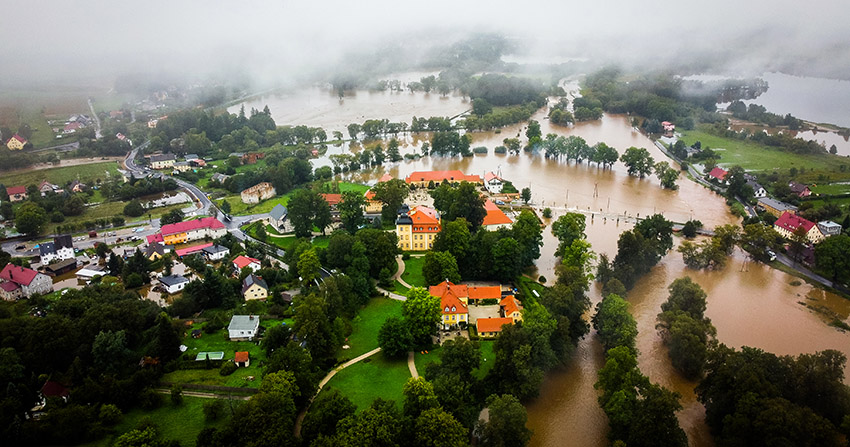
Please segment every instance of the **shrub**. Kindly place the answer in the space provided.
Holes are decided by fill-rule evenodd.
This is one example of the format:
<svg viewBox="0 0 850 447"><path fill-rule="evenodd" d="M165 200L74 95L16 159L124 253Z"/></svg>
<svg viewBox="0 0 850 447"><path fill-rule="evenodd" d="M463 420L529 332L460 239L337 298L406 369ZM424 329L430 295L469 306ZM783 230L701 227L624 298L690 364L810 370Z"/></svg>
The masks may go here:
<svg viewBox="0 0 850 447"><path fill-rule="evenodd" d="M552 214L552 212L551 208L547 208L549 207L545 208L544 209L542 213L542 214L544 218L551 218Z"/></svg>
<svg viewBox="0 0 850 447"><path fill-rule="evenodd" d="M99 418L102 423L108 426L112 426L119 422L123 415L120 409L116 405L112 404L105 404L101 406L99 413Z"/></svg>
<svg viewBox="0 0 850 447"><path fill-rule="evenodd" d="M220 369L220 375L223 376L228 376L234 373L238 368L238 367L235 363L231 361L226 361L228 362L223 363Z"/></svg>
<svg viewBox="0 0 850 447"><path fill-rule="evenodd" d="M481 146L477 147L476 146L473 150L473 153L478 154L486 154L489 152L488 151L487 147Z"/></svg>
<svg viewBox="0 0 850 447"><path fill-rule="evenodd" d="M205 417L207 421L215 421L224 416L224 405L222 401L218 399L212 399L203 403L203 410Z"/></svg>
<svg viewBox="0 0 850 447"><path fill-rule="evenodd" d="M402 254L402 260L409 260L411 258L411 254L408 252L406 252Z"/></svg>
<svg viewBox="0 0 850 447"><path fill-rule="evenodd" d="M139 404L143 409L148 410L152 410L158 408L162 403L162 398L160 394L151 388L147 388L140 393L139 400Z"/></svg>
<svg viewBox="0 0 850 447"><path fill-rule="evenodd" d="M172 404L177 405L181 405L183 401L183 391L181 385L176 384L171 387L171 400Z"/></svg>
<svg viewBox="0 0 850 447"><path fill-rule="evenodd" d="M505 154L507 153L507 149L505 146L499 145L500 146L496 146L494 150L494 153L499 154Z"/></svg>
<svg viewBox="0 0 850 447"><path fill-rule="evenodd" d="M546 283L546 279L545 276L541 275L538 279L538 282L542 284L544 284Z"/></svg>

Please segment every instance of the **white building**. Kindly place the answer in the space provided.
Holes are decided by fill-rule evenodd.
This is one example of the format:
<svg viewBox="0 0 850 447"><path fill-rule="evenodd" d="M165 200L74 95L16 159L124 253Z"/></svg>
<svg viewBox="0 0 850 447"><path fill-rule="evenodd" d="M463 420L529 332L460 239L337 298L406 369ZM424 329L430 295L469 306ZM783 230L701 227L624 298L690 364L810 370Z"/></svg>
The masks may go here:
<svg viewBox="0 0 850 447"><path fill-rule="evenodd" d="M249 267L253 272L257 272L261 268L261 264L260 260L242 255L240 255L233 260L233 265L236 272L241 272L242 268Z"/></svg>
<svg viewBox="0 0 850 447"><path fill-rule="evenodd" d="M212 245L203 249L203 254L211 261L215 261L220 260L226 258L229 254L229 248L219 245Z"/></svg>
<svg viewBox="0 0 850 447"><path fill-rule="evenodd" d="M243 339L252 340L257 334L260 321L259 316L249 315L234 315L228 327L229 338L232 340L238 340Z"/></svg>
<svg viewBox="0 0 850 447"><path fill-rule="evenodd" d="M269 213L269 224L279 232L283 233L287 232L287 219L288 211L286 207L278 203Z"/></svg>
<svg viewBox="0 0 850 447"><path fill-rule="evenodd" d="M172 294L182 291L189 282L188 278L178 275L171 275L169 276L165 276L159 279L160 283L166 291L167 293Z"/></svg>
<svg viewBox="0 0 850 447"><path fill-rule="evenodd" d="M0 290L0 296L7 300L17 299L21 297L28 298L35 294L42 294L51 292L54 288L50 277L31 269L14 265L10 263L6 265L0 273L0 281L4 282Z"/></svg>
<svg viewBox="0 0 850 447"><path fill-rule="evenodd" d="M825 237L840 235L842 231L842 226L836 222L830 221L820 221L817 225L821 232Z"/></svg>
<svg viewBox="0 0 850 447"><path fill-rule="evenodd" d="M499 194L502 192L504 180L497 175L492 172L487 172L484 177L484 181L486 189L492 194Z"/></svg>

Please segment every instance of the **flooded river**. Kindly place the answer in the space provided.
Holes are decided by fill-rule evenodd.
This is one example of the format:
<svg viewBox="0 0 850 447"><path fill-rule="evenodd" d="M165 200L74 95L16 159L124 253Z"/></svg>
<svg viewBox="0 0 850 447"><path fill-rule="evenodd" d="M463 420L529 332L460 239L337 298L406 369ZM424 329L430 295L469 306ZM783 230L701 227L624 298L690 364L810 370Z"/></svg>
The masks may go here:
<svg viewBox="0 0 850 447"><path fill-rule="evenodd" d="M805 285L790 285L796 278L760 264L750 262L738 251L724 270L708 272L692 271L685 268L680 254L671 251L649 274L642 278L628 296L639 330L640 367L651 379L681 393L683 409L678 415L692 446L712 446L704 418L704 409L695 399L692 382L684 381L672 368L666 350L654 328L656 315L667 296L667 286L675 279L689 274L708 293L707 315L716 327L720 341L732 347L755 346L779 354L796 354L832 348L850 355L850 336L827 325L823 316L804 307L799 302L825 307L845 321L850 317L850 301ZM370 182L388 172L399 179L417 170L457 169L474 175L497 170L519 189L530 185L535 207L552 207L555 217L570 210L598 213L587 219L587 234L595 252L615 256L618 234L633 227L634 219L658 212L679 223L694 217L710 227L739 221L729 213L722 197L682 177L677 191L663 190L655 177L640 179L628 176L622 163L607 171L589 164L576 165L545 159L541 154L499 155L491 151L507 137L524 136L525 125L513 125L496 132L473 132L473 146L487 146L490 154L465 158L423 157L345 175L348 179ZM606 446L607 421L596 400L595 378L604 355L594 333L581 341L567 368L548 375L539 398L528 404L530 428L535 431L531 446ZM581 135L590 145L602 140L622 152L629 146L645 147L657 161L666 159L648 138L631 128L626 116L605 115L602 120L569 127L550 126L542 110L533 117L541 122L543 134ZM383 102L396 97L411 97L406 93L358 94L356 101L379 105L375 111L357 105L355 113L367 118L391 117L398 106ZM551 281L554 277L556 240L546 228L537 270ZM308 114L306 123L334 129L353 121L345 111L341 117L327 107L323 113L331 117ZM451 115L465 106L461 98L451 97L443 108L431 113L415 112L416 116ZM402 153L417 153L425 136L403 136ZM329 147L328 154L357 150L358 146ZM281 110L282 116L291 116L287 122L302 124L295 111ZM595 305L600 299L598 285L594 284L590 297ZM434 101L413 94L411 101ZM336 97L330 97L327 102L335 107ZM316 164L330 164L326 156Z"/></svg>

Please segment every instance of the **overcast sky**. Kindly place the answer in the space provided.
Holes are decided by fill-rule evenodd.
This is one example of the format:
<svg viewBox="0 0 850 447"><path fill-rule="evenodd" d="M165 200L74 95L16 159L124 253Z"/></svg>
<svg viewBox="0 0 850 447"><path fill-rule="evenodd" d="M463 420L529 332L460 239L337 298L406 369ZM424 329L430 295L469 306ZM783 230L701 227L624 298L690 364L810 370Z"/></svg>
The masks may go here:
<svg viewBox="0 0 850 447"><path fill-rule="evenodd" d="M678 62L697 55L715 56L725 62L719 70L798 70L802 67L825 76L849 76L850 46L850 2L827 0L804 3L783 0L645 1L502 1L431 0L418 2L349 0L277 1L155 0L140 2L101 0L70 2L40 0L4 1L0 40L6 76L45 80L58 75L74 78L130 72L215 74L238 67L262 80L284 79L339 60L342 54L388 42L437 41L475 31L494 31L526 41L528 52L540 55L579 56L651 65L655 61Z"/></svg>

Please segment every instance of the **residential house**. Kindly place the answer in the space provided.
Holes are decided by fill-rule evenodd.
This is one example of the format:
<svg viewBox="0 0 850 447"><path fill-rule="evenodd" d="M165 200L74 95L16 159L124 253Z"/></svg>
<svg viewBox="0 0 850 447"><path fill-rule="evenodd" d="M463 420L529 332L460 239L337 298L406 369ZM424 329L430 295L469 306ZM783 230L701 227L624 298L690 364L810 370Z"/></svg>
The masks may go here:
<svg viewBox="0 0 850 447"><path fill-rule="evenodd" d="M785 238L791 240L798 229L802 228L805 232L807 238L810 243L816 244L823 240L824 236L816 224L802 217L786 211L774 224L774 229L778 232Z"/></svg>
<svg viewBox="0 0 850 447"><path fill-rule="evenodd" d="M492 194L499 194L502 192L504 180L493 172L487 172L484 177L484 183L487 190Z"/></svg>
<svg viewBox="0 0 850 447"><path fill-rule="evenodd" d="M182 291L189 282L189 280L182 275L174 275L164 276L159 278L159 282L167 293L172 294Z"/></svg>
<svg viewBox="0 0 850 447"><path fill-rule="evenodd" d="M158 242L154 242L147 245L143 251L143 255L149 260L154 261L163 257L166 253L166 249L163 244Z"/></svg>
<svg viewBox="0 0 850 447"><path fill-rule="evenodd" d="M82 128L85 126L83 124L77 121L73 121L66 124L63 129L63 134L71 134L75 133L78 129Z"/></svg>
<svg viewBox="0 0 850 447"><path fill-rule="evenodd" d="M261 264L260 260L242 255L238 255L232 262L235 269L237 273L242 271L241 270L246 267L250 267L253 272L257 272L261 268Z"/></svg>
<svg viewBox="0 0 850 447"><path fill-rule="evenodd" d="M179 162L174 162L173 165L173 170L180 173L185 172L192 170L192 166L190 166L190 163L185 161L181 161Z"/></svg>
<svg viewBox="0 0 850 447"><path fill-rule="evenodd" d="M840 235L842 231L842 226L836 222L830 221L822 221L817 224L820 230L824 237L828 237L838 235Z"/></svg>
<svg viewBox="0 0 850 447"><path fill-rule="evenodd" d="M174 154L168 153L166 154L162 154L152 155L150 158L151 167L158 170L165 169L169 169L173 168L176 159Z"/></svg>
<svg viewBox="0 0 850 447"><path fill-rule="evenodd" d="M328 204L332 211L337 211L338 204L342 201L342 194L336 194L322 193L321 196Z"/></svg>
<svg viewBox="0 0 850 447"><path fill-rule="evenodd" d="M214 239L224 236L227 232L225 226L215 218L210 217L196 219L162 226L160 232L156 234L148 236L147 240L149 244L159 242L168 245L179 244L207 238Z"/></svg>
<svg viewBox="0 0 850 447"><path fill-rule="evenodd" d="M488 199L485 199L484 206L487 213L482 223L483 228L489 231L494 231L503 228L510 228L513 222L501 209Z"/></svg>
<svg viewBox="0 0 850 447"><path fill-rule="evenodd" d="M259 316L249 315L234 315L228 327L228 331L230 340L252 340L258 333L260 320Z"/></svg>
<svg viewBox="0 0 850 447"><path fill-rule="evenodd" d="M758 198L762 198L767 197L767 192L760 184L753 180L747 180L746 184L751 187L754 193L754 197L758 199Z"/></svg>
<svg viewBox="0 0 850 447"><path fill-rule="evenodd" d="M275 196L276 194L275 188L268 182L262 182L240 192L242 203L251 204L255 204Z"/></svg>
<svg viewBox="0 0 850 447"><path fill-rule="evenodd" d="M234 363L239 367L249 367L250 363L250 359L249 352L245 351L241 351L239 352L235 352L234 359Z"/></svg>
<svg viewBox="0 0 850 447"><path fill-rule="evenodd" d="M449 290L440 297L441 313L441 322L444 330L448 330L460 326L462 322L464 325L469 323L469 314L466 302Z"/></svg>
<svg viewBox="0 0 850 447"><path fill-rule="evenodd" d="M242 293L243 297L246 301L249 300L260 299L265 300L268 296L268 291L269 289L267 283L260 277L250 273L243 281Z"/></svg>
<svg viewBox="0 0 850 447"><path fill-rule="evenodd" d="M798 183L794 181L790 181L789 186L791 192L802 198L810 196L812 193L808 186L804 184Z"/></svg>
<svg viewBox="0 0 850 447"><path fill-rule="evenodd" d="M478 335L483 338L495 338L500 334L504 325L510 325L514 323L514 320L510 318L505 317L503 318L481 318L477 319L476 324Z"/></svg>
<svg viewBox="0 0 850 447"><path fill-rule="evenodd" d="M709 172L708 177L710 179L712 179L723 185L727 185L726 177L729 172L719 167L715 167Z"/></svg>
<svg viewBox="0 0 850 447"><path fill-rule="evenodd" d="M365 202L364 211L365 214L381 214L383 207L383 202L375 199L375 193L370 189L364 194L365 198Z"/></svg>
<svg viewBox="0 0 850 447"><path fill-rule="evenodd" d="M428 187L432 181L435 186L445 181L452 184L459 183L464 181L476 184L482 184L483 182L480 176L474 175L467 175L458 170L450 170L446 171L415 171L405 178L405 182L421 188Z"/></svg>
<svg viewBox="0 0 850 447"><path fill-rule="evenodd" d="M40 258L42 265L47 265L56 258L56 252L55 247L53 242L43 242L38 245Z"/></svg>
<svg viewBox="0 0 850 447"><path fill-rule="evenodd" d="M27 140L21 136L16 133L10 138L6 142L6 147L10 150L22 150L25 146L27 144Z"/></svg>
<svg viewBox="0 0 850 447"><path fill-rule="evenodd" d="M73 180L69 185L68 189L72 192L77 193L85 191L86 185L82 183L78 180Z"/></svg>
<svg viewBox="0 0 850 447"><path fill-rule="evenodd" d="M27 199L28 197L26 186L13 186L6 189L9 199L9 201L14 202L22 201Z"/></svg>
<svg viewBox="0 0 850 447"><path fill-rule="evenodd" d="M219 173L214 173L211 177L211 181L215 181L221 183L222 183L227 180L230 176L225 174Z"/></svg>
<svg viewBox="0 0 850 447"><path fill-rule="evenodd" d="M22 297L28 298L35 294L42 294L51 292L53 288L52 280L46 275L25 267L16 266L10 263L6 265L0 273L0 281L11 284L3 286L0 292L0 296L7 300L16 299Z"/></svg>
<svg viewBox="0 0 850 447"><path fill-rule="evenodd" d="M514 295L508 295L501 300L500 305L500 313L502 317L509 318L515 323L522 320L522 314L521 312L522 308L517 300Z"/></svg>
<svg viewBox="0 0 850 447"><path fill-rule="evenodd" d="M42 197L45 197L48 192L56 193L61 191L58 185L52 184L45 180L41 182L38 189Z"/></svg>
<svg viewBox="0 0 850 447"><path fill-rule="evenodd" d="M286 207L278 203L269 213L269 224L276 230L281 233L284 233L288 231L287 222L288 211Z"/></svg>
<svg viewBox="0 0 850 447"><path fill-rule="evenodd" d="M183 157L186 162L190 162L202 160L197 154L187 154Z"/></svg>
<svg viewBox="0 0 850 447"><path fill-rule="evenodd" d="M118 134L117 132L115 136L118 140L132 144L131 140L127 138L124 134L119 132Z"/></svg>
<svg viewBox="0 0 850 447"><path fill-rule="evenodd" d="M229 250L227 247L219 245L211 245L203 249L203 253L206 258L210 261L216 261L221 260L225 258L229 255Z"/></svg>
<svg viewBox="0 0 850 447"><path fill-rule="evenodd" d="M75 258L72 236L68 235L55 236L53 242L45 242L39 245L41 261L42 265L47 265L56 260L66 260Z"/></svg>
<svg viewBox="0 0 850 447"><path fill-rule="evenodd" d="M675 125L672 123L667 121L663 121L661 124L664 132L664 135L668 137L672 137L675 130Z"/></svg>
<svg viewBox="0 0 850 447"><path fill-rule="evenodd" d="M417 206L406 214L400 215L396 222L396 231L398 238L399 248L406 251L420 251L432 249L435 237L440 232L441 226L439 213L434 209L423 206Z"/></svg>
<svg viewBox="0 0 850 447"><path fill-rule="evenodd" d="M70 259L66 259L49 265L44 268L45 273L50 276L55 277L69 272L77 268L77 261L75 257Z"/></svg>
<svg viewBox="0 0 850 447"><path fill-rule="evenodd" d="M157 127L159 119L152 119L148 121L147 126L148 128L153 129Z"/></svg>
<svg viewBox="0 0 850 447"><path fill-rule="evenodd" d="M796 214L798 209L797 207L771 198L764 197L757 200L757 207L777 217L781 217L784 213L788 212Z"/></svg>
<svg viewBox="0 0 850 447"><path fill-rule="evenodd" d="M204 249L211 247L213 245L212 241L207 243L204 243L187 247L180 249L175 250L176 256L180 258L198 253L202 253Z"/></svg>
<svg viewBox="0 0 850 447"><path fill-rule="evenodd" d="M97 266L93 265L91 266L82 268L75 273L78 280L88 282L98 276L105 276L109 274L104 268Z"/></svg>

